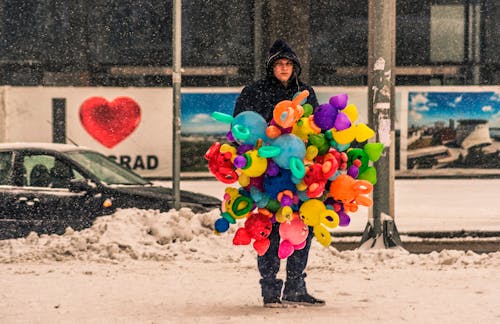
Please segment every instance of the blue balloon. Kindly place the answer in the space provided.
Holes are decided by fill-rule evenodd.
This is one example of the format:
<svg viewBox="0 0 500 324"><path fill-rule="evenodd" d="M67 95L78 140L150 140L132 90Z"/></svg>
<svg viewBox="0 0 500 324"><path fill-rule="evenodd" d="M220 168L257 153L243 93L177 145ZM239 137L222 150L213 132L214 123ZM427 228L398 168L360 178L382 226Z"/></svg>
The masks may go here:
<svg viewBox="0 0 500 324"><path fill-rule="evenodd" d="M263 142L267 142L268 138L266 134L267 123L263 117L259 114L255 112L251 111L244 111L235 116L231 124L231 128L232 134L238 143L243 144L249 144L255 146L258 139L262 139Z"/></svg>
<svg viewBox="0 0 500 324"><path fill-rule="evenodd" d="M264 180L264 188L267 195L273 199L277 199L278 193L282 191L287 190L295 191L296 187L292 179L292 175L290 170L280 168L276 176L270 177L266 176Z"/></svg>
<svg viewBox="0 0 500 324"><path fill-rule="evenodd" d="M297 158L300 160L303 160L305 156L306 150L304 142L298 137L292 134L285 134L278 137L271 142L271 145L280 148L280 152L277 156L273 157L274 162L281 168L290 169L290 162L292 157Z"/></svg>
<svg viewBox="0 0 500 324"><path fill-rule="evenodd" d="M222 218L220 218L215 222L214 226L216 231L220 233L226 232L227 231L229 227L229 223L226 219Z"/></svg>

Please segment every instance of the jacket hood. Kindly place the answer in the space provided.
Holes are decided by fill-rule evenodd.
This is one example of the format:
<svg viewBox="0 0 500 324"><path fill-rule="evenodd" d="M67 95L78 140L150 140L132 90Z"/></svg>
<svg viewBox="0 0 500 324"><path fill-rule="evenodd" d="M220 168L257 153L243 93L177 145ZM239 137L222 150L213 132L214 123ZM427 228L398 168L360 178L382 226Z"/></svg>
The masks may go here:
<svg viewBox="0 0 500 324"><path fill-rule="evenodd" d="M293 62L294 66L294 70L293 77L297 78L301 72L301 66L300 61L296 54L288 44L284 40L278 39L274 43L269 50L268 55L266 62L266 69L267 75L273 75L273 65L278 59L285 58L289 59Z"/></svg>

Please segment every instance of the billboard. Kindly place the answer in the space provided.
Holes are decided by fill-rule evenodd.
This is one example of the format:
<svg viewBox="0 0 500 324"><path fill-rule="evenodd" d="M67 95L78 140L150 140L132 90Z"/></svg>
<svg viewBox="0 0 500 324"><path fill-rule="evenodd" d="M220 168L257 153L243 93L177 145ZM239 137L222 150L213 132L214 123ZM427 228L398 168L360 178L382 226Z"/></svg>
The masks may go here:
<svg viewBox="0 0 500 324"><path fill-rule="evenodd" d="M98 150L143 176L154 178L168 178L172 176L172 116L173 96L171 88L42 87L7 87L0 87L0 118L4 123L0 129L0 139L4 142L22 141L35 142L72 142ZM416 87L396 87L395 110L395 162L397 171L411 174L413 170L444 170L452 174L459 168L500 170L499 154L500 140L500 86L478 87ZM242 87L182 88L181 97L181 172L186 173L208 172L204 154L215 141L225 142L229 125L213 120L210 115L216 111L231 115ZM367 87L314 87L319 103L326 103L331 96L343 93L348 94L349 102L357 106L359 114L358 121L369 125L368 116Z"/></svg>
<svg viewBox="0 0 500 324"><path fill-rule="evenodd" d="M499 155L500 149L500 87L412 87L400 89L407 96L405 111L407 115L407 122L405 134L406 150L403 155L407 170L468 168L481 169L500 169L500 163Z"/></svg>
<svg viewBox="0 0 500 324"><path fill-rule="evenodd" d="M62 142L71 143L95 149L111 157L117 161L144 176L153 177L171 174L172 131L172 89L146 88L60 87L4 87L2 104L5 115L5 124L3 128L3 142L53 142L58 127L64 135Z"/></svg>

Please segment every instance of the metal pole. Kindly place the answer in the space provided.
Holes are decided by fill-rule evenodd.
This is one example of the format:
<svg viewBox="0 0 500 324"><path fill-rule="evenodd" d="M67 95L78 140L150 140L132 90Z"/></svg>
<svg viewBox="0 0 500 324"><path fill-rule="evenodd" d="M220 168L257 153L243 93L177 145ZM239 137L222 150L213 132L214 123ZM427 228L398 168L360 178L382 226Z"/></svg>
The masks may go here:
<svg viewBox="0 0 500 324"><path fill-rule="evenodd" d="M394 77L393 73L395 45L395 0L369 0L369 8L368 21L369 28L368 43L368 97L369 121L376 134L375 141L384 144L384 150L378 161L374 163L377 173L377 182L374 187L373 194L374 203L373 208L373 217L367 224L362 240L363 245L366 241L372 247L390 247L402 245L394 221L394 187L395 155L394 150L395 144L394 119L395 104Z"/></svg>
<svg viewBox="0 0 500 324"><path fill-rule="evenodd" d="M182 0L174 0L173 3L173 55L173 71L172 75L173 93L173 155L172 159L173 163L172 175L173 201L173 207L178 210L180 207L180 166L181 162L180 155L180 144L181 122L181 66L182 62L181 55L181 29L182 25L181 21L182 11Z"/></svg>
<svg viewBox="0 0 500 324"><path fill-rule="evenodd" d="M262 0L255 0L254 3L254 70L254 79L255 81L261 78L263 74L262 67L262 50L263 46L262 33L262 19L263 7Z"/></svg>

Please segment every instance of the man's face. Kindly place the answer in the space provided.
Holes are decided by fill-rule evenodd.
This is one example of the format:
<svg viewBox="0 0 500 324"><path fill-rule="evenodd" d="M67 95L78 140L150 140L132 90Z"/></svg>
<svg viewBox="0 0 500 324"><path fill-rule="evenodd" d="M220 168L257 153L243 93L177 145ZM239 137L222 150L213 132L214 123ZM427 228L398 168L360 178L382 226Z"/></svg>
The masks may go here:
<svg viewBox="0 0 500 324"><path fill-rule="evenodd" d="M281 58L276 61L273 66L273 71L274 75L279 81L286 84L291 77L293 72L293 62L290 60L285 58Z"/></svg>

